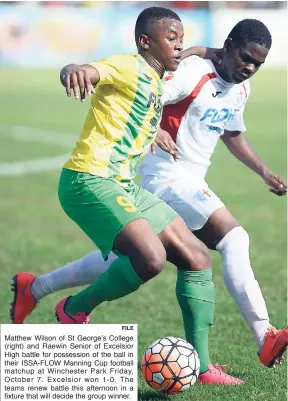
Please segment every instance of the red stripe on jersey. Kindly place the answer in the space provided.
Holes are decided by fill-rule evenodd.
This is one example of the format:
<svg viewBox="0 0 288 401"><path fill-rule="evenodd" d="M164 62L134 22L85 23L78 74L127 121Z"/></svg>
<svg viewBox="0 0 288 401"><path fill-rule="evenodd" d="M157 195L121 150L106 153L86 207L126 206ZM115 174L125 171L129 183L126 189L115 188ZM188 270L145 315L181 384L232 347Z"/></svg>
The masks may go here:
<svg viewBox="0 0 288 401"><path fill-rule="evenodd" d="M175 104L166 105L163 109L163 113L161 123L161 128L169 132L174 142L176 142L176 138L180 125L185 114L190 105L195 99L199 94L206 82L216 77L216 73L210 73L203 76L200 80L196 86L188 96L182 100Z"/></svg>
<svg viewBox="0 0 288 401"><path fill-rule="evenodd" d="M172 73L174 72L169 71L165 77L164 80L167 81L171 80L172 79L174 74Z"/></svg>
<svg viewBox="0 0 288 401"><path fill-rule="evenodd" d="M245 85L243 82L243 87L245 92L246 100L247 98L247 90Z"/></svg>

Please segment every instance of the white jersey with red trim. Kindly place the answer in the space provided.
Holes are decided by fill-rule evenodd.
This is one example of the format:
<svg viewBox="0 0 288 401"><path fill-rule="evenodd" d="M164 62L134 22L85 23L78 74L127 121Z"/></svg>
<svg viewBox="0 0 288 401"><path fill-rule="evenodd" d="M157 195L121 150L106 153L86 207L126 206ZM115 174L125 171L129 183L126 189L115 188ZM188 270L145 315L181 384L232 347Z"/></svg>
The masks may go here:
<svg viewBox="0 0 288 401"><path fill-rule="evenodd" d="M168 75L165 84L163 101L164 105L161 127L169 132L177 145L179 160L175 163L171 156L157 147L155 157L149 152L138 168L139 172L146 175L160 175L164 177L179 176L179 170L204 178L210 163L210 159L217 143L224 130L233 131L246 131L243 116L243 111L250 92L250 86L248 80L240 84L232 84L225 81L220 77L211 61L202 59L197 56L191 56L182 61L177 71Z"/></svg>

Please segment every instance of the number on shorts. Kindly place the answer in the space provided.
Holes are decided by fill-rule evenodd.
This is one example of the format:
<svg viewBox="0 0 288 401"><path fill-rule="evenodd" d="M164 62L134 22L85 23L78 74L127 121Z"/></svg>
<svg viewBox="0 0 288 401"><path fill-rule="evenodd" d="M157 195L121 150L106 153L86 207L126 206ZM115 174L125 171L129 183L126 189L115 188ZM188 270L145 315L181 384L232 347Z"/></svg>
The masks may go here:
<svg viewBox="0 0 288 401"><path fill-rule="evenodd" d="M127 198L123 196L118 196L116 199L117 203L124 208L125 211L131 213L136 211L136 206Z"/></svg>

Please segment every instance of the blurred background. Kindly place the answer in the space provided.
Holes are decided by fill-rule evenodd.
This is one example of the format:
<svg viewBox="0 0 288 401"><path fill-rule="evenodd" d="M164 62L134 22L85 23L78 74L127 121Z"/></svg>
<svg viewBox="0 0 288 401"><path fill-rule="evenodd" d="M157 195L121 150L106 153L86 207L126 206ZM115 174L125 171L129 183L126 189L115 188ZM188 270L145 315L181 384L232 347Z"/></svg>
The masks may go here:
<svg viewBox="0 0 288 401"><path fill-rule="evenodd" d="M1 1L0 6L0 66L36 67L57 67L68 62L83 63L83 61L100 59L111 54L131 52L135 50L134 37L134 26L136 18L143 8L157 4L151 1L65 1L30 1L9 2ZM220 46L231 28L242 18L258 18L267 24L273 36L273 47L266 65L285 68L287 60L287 52L281 50L287 47L287 35L282 31L286 29L287 15L286 10L287 2L280 1L160 1L160 6L173 8L178 12L184 24L185 30L185 46L196 44L211 46Z"/></svg>

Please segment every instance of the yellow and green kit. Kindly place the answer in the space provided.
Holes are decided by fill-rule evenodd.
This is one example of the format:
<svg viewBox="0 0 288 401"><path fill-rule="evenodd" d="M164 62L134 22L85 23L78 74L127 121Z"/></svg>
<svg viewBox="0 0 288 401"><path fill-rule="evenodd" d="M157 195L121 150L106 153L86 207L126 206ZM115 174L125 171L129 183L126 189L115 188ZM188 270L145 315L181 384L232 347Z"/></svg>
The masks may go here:
<svg viewBox="0 0 288 401"><path fill-rule="evenodd" d="M114 241L121 229L132 221L143 218L147 219L157 233L161 232L177 215L171 208L155 196L138 187L133 180L136 174L135 167L140 158L148 152L157 132L162 114L162 100L163 88L162 81L158 74L144 59L140 54L112 56L99 62L91 63L99 72L100 80L96 87L96 91L92 98L89 110L80 136L68 162L64 165L59 184L59 199L64 210L83 230L101 250L105 258L113 247Z"/></svg>

